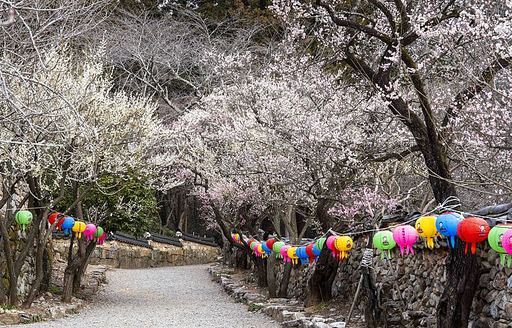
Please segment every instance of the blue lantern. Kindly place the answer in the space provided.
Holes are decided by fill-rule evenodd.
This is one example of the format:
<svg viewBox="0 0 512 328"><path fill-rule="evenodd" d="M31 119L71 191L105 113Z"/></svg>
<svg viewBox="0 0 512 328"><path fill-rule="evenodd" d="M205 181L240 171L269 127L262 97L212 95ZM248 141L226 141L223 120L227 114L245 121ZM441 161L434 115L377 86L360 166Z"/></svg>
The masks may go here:
<svg viewBox="0 0 512 328"><path fill-rule="evenodd" d="M69 234L71 229L73 228L75 221L73 218L68 216L69 217L65 217L61 227L64 232L65 235L67 235Z"/></svg>
<svg viewBox="0 0 512 328"><path fill-rule="evenodd" d="M301 247L298 247L296 251L296 254L300 261L302 265L305 265L309 263L309 257L307 253L305 245Z"/></svg>
<svg viewBox="0 0 512 328"><path fill-rule="evenodd" d="M451 248L455 248L455 238L457 235L457 227L460 222L465 217L456 213L449 212L441 214L437 217L436 222L436 228L441 235L445 237L449 240L448 244Z"/></svg>
<svg viewBox="0 0 512 328"><path fill-rule="evenodd" d="M317 258L319 257L321 253L321 249L319 249L317 244L315 242L315 245L314 245L312 250L314 255L315 255L316 259Z"/></svg>
<svg viewBox="0 0 512 328"><path fill-rule="evenodd" d="M265 242L262 242L261 245L264 252L268 255L270 255L271 251L268 247Z"/></svg>

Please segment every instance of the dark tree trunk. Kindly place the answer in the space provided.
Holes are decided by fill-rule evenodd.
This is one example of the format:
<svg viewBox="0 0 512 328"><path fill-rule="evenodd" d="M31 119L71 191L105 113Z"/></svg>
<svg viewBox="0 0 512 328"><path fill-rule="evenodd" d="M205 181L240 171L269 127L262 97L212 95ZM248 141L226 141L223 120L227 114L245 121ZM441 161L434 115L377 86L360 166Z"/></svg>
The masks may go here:
<svg viewBox="0 0 512 328"><path fill-rule="evenodd" d="M472 302L477 288L481 270L479 257L471 254L465 254L461 245L455 249L451 250L446 259L445 273L447 278L445 287L437 308L437 319L438 327L451 328L468 327ZM429 177L430 182L433 193L437 202L442 203L452 196L457 196L454 184L451 181L451 176L447 160L444 151L434 148L432 144L428 149L421 147L425 162L431 173Z"/></svg>
<svg viewBox="0 0 512 328"><path fill-rule="evenodd" d="M289 297L288 296L288 287L290 279L292 267L292 263L285 263L284 265L284 269L282 278L280 284L279 292L278 293L278 297L285 298Z"/></svg>
<svg viewBox="0 0 512 328"><path fill-rule="evenodd" d="M269 295L270 298L274 298L277 297L277 292L276 271L276 267L278 267L277 259L275 258L274 254L271 254L267 259L267 273L266 271L267 276L267 280Z"/></svg>
<svg viewBox="0 0 512 328"><path fill-rule="evenodd" d="M478 255L468 254L464 254L464 246L460 245L451 251L445 262L446 266L446 285L437 308L437 326L449 328L468 327L471 307L474 296L478 286L480 275L480 259Z"/></svg>
<svg viewBox="0 0 512 328"><path fill-rule="evenodd" d="M266 287L268 286L267 279L267 263L266 259L260 258L256 258L254 262L255 262L255 268L257 276L257 282L259 287Z"/></svg>
<svg viewBox="0 0 512 328"><path fill-rule="evenodd" d="M379 295L372 272L366 266L361 268L363 291L362 296L365 307L364 314L367 327L372 328L378 328L387 327L387 322L385 313L382 308L380 302ZM357 305L357 299L356 302Z"/></svg>
<svg viewBox="0 0 512 328"><path fill-rule="evenodd" d="M71 302L71 300L73 293L73 283L75 275L73 270L66 268L65 272L64 273L63 288L62 301L67 303Z"/></svg>
<svg viewBox="0 0 512 328"><path fill-rule="evenodd" d="M332 299L332 287L338 268L338 261L331 256L330 251L325 244L316 264L314 272L308 282L306 291L305 306L307 307L315 305Z"/></svg>

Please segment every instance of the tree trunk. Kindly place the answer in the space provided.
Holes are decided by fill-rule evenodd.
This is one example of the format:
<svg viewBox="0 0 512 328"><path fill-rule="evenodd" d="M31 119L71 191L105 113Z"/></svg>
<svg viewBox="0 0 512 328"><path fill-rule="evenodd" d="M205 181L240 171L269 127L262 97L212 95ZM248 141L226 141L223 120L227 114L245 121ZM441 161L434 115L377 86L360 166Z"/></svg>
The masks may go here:
<svg viewBox="0 0 512 328"><path fill-rule="evenodd" d="M73 293L77 293L80 291L82 278L86 271L89 261L90 257L92 254L96 246L96 242L92 239L87 246L84 254L81 254L79 267L76 269L73 284Z"/></svg>
<svg viewBox="0 0 512 328"><path fill-rule="evenodd" d="M267 270L266 275L267 273L267 280L269 295L270 298L276 298L277 296L277 292L276 271L276 266L278 266L277 259L276 259L274 254L271 254L267 259L267 264L266 266Z"/></svg>
<svg viewBox="0 0 512 328"><path fill-rule="evenodd" d="M316 264L314 272L308 282L306 291L305 306L307 307L315 305L332 299L332 287L338 268L338 261L332 257L330 251L325 244ZM329 233L326 237L331 235Z"/></svg>
<svg viewBox="0 0 512 328"><path fill-rule="evenodd" d="M288 287L291 274L292 267L292 263L285 263L284 265L284 269L282 278L280 284L279 293L278 291L278 296L282 298L287 298L288 296Z"/></svg>
<svg viewBox="0 0 512 328"><path fill-rule="evenodd" d="M67 303L71 302L71 300L73 293L73 283L75 275L75 273L73 269L67 268L66 269L64 273L63 288L62 301Z"/></svg>
<svg viewBox="0 0 512 328"><path fill-rule="evenodd" d="M456 249L451 249L445 263L446 284L442 295L437 307L437 327L450 328L468 327L472 302L477 288L481 271L480 264L480 259L478 256L464 253L463 246L459 245ZM449 170L449 166L444 151L439 151L439 149L434 149L433 145L429 145L429 150L422 146L422 152L427 166L431 172L429 175L430 184L437 203L441 203L451 196L457 196L454 184L451 181L451 176Z"/></svg>
<svg viewBox="0 0 512 328"><path fill-rule="evenodd" d="M365 305L365 320L367 327L372 328L378 328L387 327L387 322L385 312L383 312L380 302L379 295L372 272L366 267L361 267L361 273L363 276L363 289L364 291L362 295L363 301Z"/></svg>
<svg viewBox="0 0 512 328"><path fill-rule="evenodd" d="M257 277L258 277L257 281L258 287L266 287L268 286L267 279L267 264L266 259L260 258L256 258L254 262L255 262L255 266Z"/></svg>
<svg viewBox="0 0 512 328"><path fill-rule="evenodd" d="M463 245L459 245L454 250L450 250L450 254L446 259L446 285L437 308L437 326L449 328L468 327L469 321L469 317L473 298L478 286L480 274L480 259L478 255L469 254L465 254Z"/></svg>

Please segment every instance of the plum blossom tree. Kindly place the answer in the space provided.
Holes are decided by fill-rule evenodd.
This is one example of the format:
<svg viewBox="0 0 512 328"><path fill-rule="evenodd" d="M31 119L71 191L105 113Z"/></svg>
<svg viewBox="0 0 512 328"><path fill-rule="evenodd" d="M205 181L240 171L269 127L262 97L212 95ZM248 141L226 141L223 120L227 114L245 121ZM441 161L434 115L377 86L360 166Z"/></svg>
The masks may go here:
<svg viewBox="0 0 512 328"><path fill-rule="evenodd" d="M312 51L323 51L338 68L357 79L362 79L366 88L374 91L379 101L384 101L390 113L406 128L415 141L410 150L420 152L425 164L429 181L436 200L440 202L451 196L456 196L456 186L474 189L476 184L456 181L463 177L478 177L477 185L487 182L485 172L479 172L474 159L511 155L500 136L508 134L510 117L506 113L510 105L510 78L511 50L509 41L512 31L507 17L512 10L510 2L474 1L395 1L385 2L377 0L340 2L319 0L315 1L276 1L273 9L288 25L293 40L302 43L314 39L311 47ZM467 326L469 313L478 277L478 261L475 257L467 258L458 250L449 256L447 262L448 285L438 306L438 325L444 327ZM492 151L499 143L501 152ZM470 150L472 155L459 155ZM460 149L468 144L474 147ZM493 146L481 149L485 144Z"/></svg>
<svg viewBox="0 0 512 328"><path fill-rule="evenodd" d="M3 197L12 198L17 184L23 191L22 199L28 198L30 207L34 209L36 218L20 251L9 248L9 229L13 221L8 214L0 223L10 280L10 303L17 303L16 280L19 272L32 245L36 244L36 278L26 304L29 305L37 294L42 279L43 253L53 227L48 227L46 219L49 212L62 198L65 186L72 186L76 191L81 184L92 184L104 174L124 174L129 171L140 170L151 138L160 134L159 121L154 118L155 105L147 99L129 95L122 92L112 92L112 85L101 61L102 51L85 55L81 65L65 50L47 52L43 62L36 66L34 73L25 74L18 64L6 56L1 60L4 85L0 108L4 119L0 128L2 160L1 164L4 189ZM81 267L85 264L96 243L79 243L78 256L74 256L72 250L73 238L70 247L70 260L66 269L64 299L69 301L73 285L73 280ZM82 196L77 192L73 206L77 208L77 216L81 216L80 200ZM53 190L58 190L58 196L54 197ZM23 206L23 201L12 209Z"/></svg>

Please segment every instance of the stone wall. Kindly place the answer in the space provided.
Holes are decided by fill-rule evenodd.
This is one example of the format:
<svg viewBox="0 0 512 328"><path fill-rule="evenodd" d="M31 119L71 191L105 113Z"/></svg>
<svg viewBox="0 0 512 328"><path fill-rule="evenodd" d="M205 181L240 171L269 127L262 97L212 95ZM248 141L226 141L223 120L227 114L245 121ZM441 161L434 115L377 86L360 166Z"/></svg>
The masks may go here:
<svg viewBox="0 0 512 328"><path fill-rule="evenodd" d="M98 245L91 256L90 263L105 265L116 268L124 268L128 269L188 265L209 263L216 261L220 252L220 248L195 243L187 241L182 241L183 247L179 247L170 245L153 242L151 244L153 249L146 248L113 241L109 241L102 245ZM69 242L68 240L54 240L53 245L55 252L55 256L65 259Z"/></svg>
<svg viewBox="0 0 512 328"><path fill-rule="evenodd" d="M401 257L398 248L394 250L392 260L382 259L376 252L373 261L373 269L376 285L380 292L380 301L387 315L389 327L436 327L436 319L435 314L437 305L441 296L446 279L444 275L444 265L448 252L445 243L441 242L434 250L425 249L419 243L415 248L417 252L413 255ZM499 267L499 256L482 243L476 255L481 257L482 263L480 283L474 299L471 317L474 328L503 328L512 327L512 269ZM360 276L359 265L364 245L361 239L355 241L355 246L348 260L340 263L334 283L332 291L338 302L352 302ZM303 299L308 279L313 271L313 267L307 266L300 266L292 270L288 292L291 297ZM278 286L284 269L283 264L279 262L277 272L277 280ZM361 310L364 305L360 304Z"/></svg>

